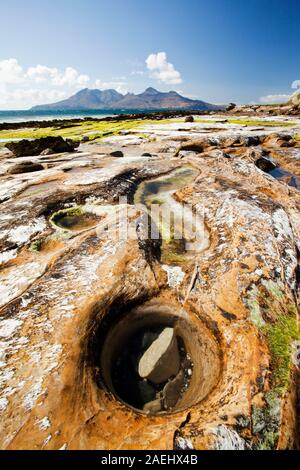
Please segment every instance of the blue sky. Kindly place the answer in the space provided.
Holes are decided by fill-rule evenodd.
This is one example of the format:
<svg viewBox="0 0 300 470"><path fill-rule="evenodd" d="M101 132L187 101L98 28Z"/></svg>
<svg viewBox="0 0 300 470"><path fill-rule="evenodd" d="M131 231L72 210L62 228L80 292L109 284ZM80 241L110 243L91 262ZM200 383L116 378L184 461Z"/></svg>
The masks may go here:
<svg viewBox="0 0 300 470"><path fill-rule="evenodd" d="M300 30L299 26L300 10L300 0L186 0L111 0L4 0L1 7L0 50L0 109L25 108L34 104L55 101L69 95L83 87L116 88L123 92L140 92L148 86L153 86L163 91L174 89L185 95L217 103L232 102L258 102L282 100L293 92L292 83L300 79Z"/></svg>

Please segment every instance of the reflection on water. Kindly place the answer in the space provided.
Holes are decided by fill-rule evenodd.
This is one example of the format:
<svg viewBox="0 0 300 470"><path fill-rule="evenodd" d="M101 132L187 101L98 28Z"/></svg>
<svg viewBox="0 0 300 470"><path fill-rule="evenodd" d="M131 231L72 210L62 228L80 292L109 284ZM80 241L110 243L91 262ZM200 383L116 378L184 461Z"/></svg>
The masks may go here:
<svg viewBox="0 0 300 470"><path fill-rule="evenodd" d="M78 232L81 231L86 230L89 228L95 227L99 222L99 218L91 214L73 215L65 215L56 221L56 225L61 228L66 230Z"/></svg>
<svg viewBox="0 0 300 470"><path fill-rule="evenodd" d="M171 172L170 174L142 183L139 187L134 200L135 204L143 204L151 214L151 218L158 228L162 239L162 262L168 264L172 263L179 264L183 264L194 257L196 253L201 252L209 246L209 237L204 225L203 214L199 211L195 212L191 206L180 203L175 198L175 193L184 187L191 186L196 179L199 173L196 169L190 166L185 166Z"/></svg>
<svg viewBox="0 0 300 470"><path fill-rule="evenodd" d="M268 174L269 174L275 178L280 181L282 181L288 184L288 186L293 187L299 190L300 190L300 177L297 176L279 167L269 171Z"/></svg>
<svg viewBox="0 0 300 470"><path fill-rule="evenodd" d="M144 204L149 208L159 200L163 201L170 196L170 194L192 184L197 177L199 173L197 170L190 166L185 166L175 170L169 174L158 178L154 180L147 181L141 184L135 196L135 204ZM154 198L159 195L161 198Z"/></svg>

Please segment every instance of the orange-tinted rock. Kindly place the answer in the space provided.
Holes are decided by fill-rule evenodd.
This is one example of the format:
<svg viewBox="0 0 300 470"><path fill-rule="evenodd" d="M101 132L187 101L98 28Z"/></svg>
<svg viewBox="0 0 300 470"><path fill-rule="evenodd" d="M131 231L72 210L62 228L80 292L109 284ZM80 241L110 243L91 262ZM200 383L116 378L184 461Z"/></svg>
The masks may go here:
<svg viewBox="0 0 300 470"><path fill-rule="evenodd" d="M178 146L167 126L165 134L152 130L158 141L140 145L125 143L123 159L113 159L106 155L122 146L111 141L84 146L85 153L66 154L50 168L29 176L7 175L6 169L10 164L6 156L2 158L0 237L1 318L0 322L1 360L0 404L1 414L0 449L160 449L243 449L261 447L285 449L296 445L296 384L285 369L283 384L279 357L269 341L274 327L286 329L286 320L296 326L298 314L297 299L299 286L300 194L298 190L260 171L255 164L262 150L247 140L247 131L234 137L231 129L219 139L195 133L195 139L183 144L184 161L175 156ZM177 324L194 365L188 389L171 414L158 413L157 403L144 413L125 403L113 390L110 373L113 355L107 347L108 361L101 361L108 325L112 328L119 321L124 321L126 332L136 328L143 314L164 314L166 309ZM195 180L175 193L175 200L202 210L210 245L186 258L173 255L168 265L162 265L158 245L141 239L141 212L133 206L133 195L141 181L165 174L188 163L198 170ZM54 212L75 206L83 207L98 219L97 227L81 226L79 231L60 231L48 222ZM278 147L278 136L271 136L263 141L278 165L298 177L297 147ZM126 207L137 237L120 239L120 225L114 216ZM282 337L287 338L287 351L294 340L294 332L284 330ZM130 195L129 204L118 205L119 196ZM138 158L145 152L157 155L155 159ZM118 346L118 335L111 345Z"/></svg>

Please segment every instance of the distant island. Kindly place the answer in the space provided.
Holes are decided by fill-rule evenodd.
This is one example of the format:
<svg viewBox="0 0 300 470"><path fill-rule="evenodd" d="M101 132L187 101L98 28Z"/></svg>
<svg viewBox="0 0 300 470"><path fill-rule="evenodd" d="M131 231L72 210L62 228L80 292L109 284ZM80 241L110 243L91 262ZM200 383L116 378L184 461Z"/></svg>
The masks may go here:
<svg viewBox="0 0 300 470"><path fill-rule="evenodd" d="M174 91L166 92L162 92L150 87L140 94L135 94L129 93L124 95L112 89L103 91L96 89L84 89L78 92L69 98L65 100L51 104L35 106L30 110L35 111L44 111L85 110L140 110L154 110L165 109L188 110L192 110L215 111L224 109L224 106L211 104L200 100L193 100L182 96Z"/></svg>

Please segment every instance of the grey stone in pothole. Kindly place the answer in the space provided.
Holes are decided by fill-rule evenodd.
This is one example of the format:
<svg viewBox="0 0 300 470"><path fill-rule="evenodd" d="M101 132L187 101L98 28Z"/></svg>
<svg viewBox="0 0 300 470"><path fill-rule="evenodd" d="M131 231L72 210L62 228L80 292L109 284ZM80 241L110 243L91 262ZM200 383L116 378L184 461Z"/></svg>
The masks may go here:
<svg viewBox="0 0 300 470"><path fill-rule="evenodd" d="M185 379L185 375L183 370L181 370L175 378L167 383L163 390L162 394L163 396L163 406L165 410L167 410L175 407L179 400L181 396L184 385Z"/></svg>
<svg viewBox="0 0 300 470"><path fill-rule="evenodd" d="M167 381L172 377L177 376L180 369L180 357L178 348L178 344L175 332L173 328L165 328L162 332L146 351L142 357L139 363L138 371L141 378L147 379L156 384L160 384Z"/></svg>
<svg viewBox="0 0 300 470"><path fill-rule="evenodd" d="M163 405L162 404L162 400L159 398L155 400L146 404L144 407L143 411L144 411L151 414L156 414L163 410L162 409Z"/></svg>

